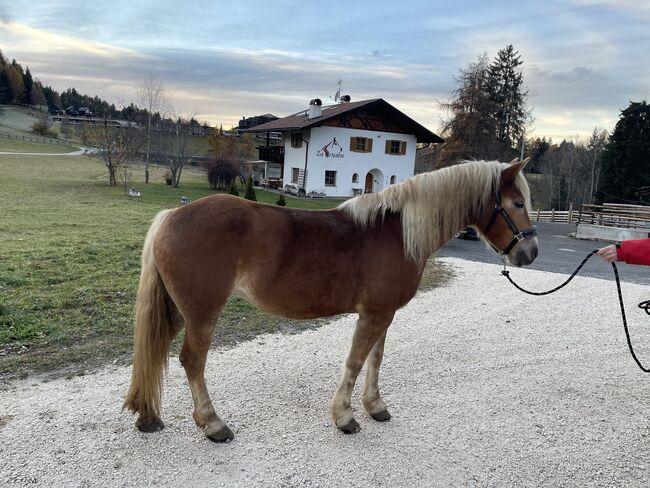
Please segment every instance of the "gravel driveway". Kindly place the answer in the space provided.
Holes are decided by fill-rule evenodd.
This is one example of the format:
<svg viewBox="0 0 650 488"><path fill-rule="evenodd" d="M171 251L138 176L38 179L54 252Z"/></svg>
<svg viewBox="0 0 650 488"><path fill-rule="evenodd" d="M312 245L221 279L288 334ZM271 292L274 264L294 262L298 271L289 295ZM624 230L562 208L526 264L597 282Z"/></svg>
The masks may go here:
<svg viewBox="0 0 650 488"><path fill-rule="evenodd" d="M295 336L267 336L209 355L208 378L216 409L235 431L236 441L225 445L211 444L195 427L191 418L191 398L178 360L172 358L163 401L166 430L145 436L134 429L132 415L119 412L129 377L129 368L108 367L93 375L40 383L28 380L17 382L0 394L0 483L4 486L246 486L296 486L321 487L365 486L647 486L650 478L650 377L640 372L627 352L612 281L578 277L566 290L548 297L529 297L514 290L499 273L499 266L446 258L457 271L458 277L444 288L421 294L397 315L388 335L380 385L393 417L389 423L376 423L361 410L357 393L352 400L362 433L348 437L336 431L328 417L328 400L334 391L353 328L354 316L343 316L318 329ZM624 293L630 312L634 339L641 357L650 362L650 322L632 305L650 297L650 286L624 284ZM513 270L514 278L541 290L555 285L566 276L530 270Z"/></svg>

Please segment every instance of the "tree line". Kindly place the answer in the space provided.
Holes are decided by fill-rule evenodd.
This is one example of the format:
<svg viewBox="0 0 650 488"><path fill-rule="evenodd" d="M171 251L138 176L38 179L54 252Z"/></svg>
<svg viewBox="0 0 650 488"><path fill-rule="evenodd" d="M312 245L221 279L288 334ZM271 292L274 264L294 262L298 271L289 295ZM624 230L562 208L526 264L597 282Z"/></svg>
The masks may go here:
<svg viewBox="0 0 650 488"><path fill-rule="evenodd" d="M611 134L602 128L595 127L586 141L577 137L555 142L544 137L525 137L533 122L532 109L528 104L528 92L525 88L522 70L523 60L521 55L511 44L498 51L491 61L486 52L460 70L455 78L456 85L448 102L440 103L448 117L442 122L442 133L445 143L419 150L417 171L425 171L451 165L467 159L508 161L522 154L532 159L525 171L543 176L543 183L537 192L535 204L542 208L567 209L572 202L575 206L584 203L620 202L650 204L644 200L644 195L650 196L650 108L645 101L632 103L621 111L620 117Z"/></svg>

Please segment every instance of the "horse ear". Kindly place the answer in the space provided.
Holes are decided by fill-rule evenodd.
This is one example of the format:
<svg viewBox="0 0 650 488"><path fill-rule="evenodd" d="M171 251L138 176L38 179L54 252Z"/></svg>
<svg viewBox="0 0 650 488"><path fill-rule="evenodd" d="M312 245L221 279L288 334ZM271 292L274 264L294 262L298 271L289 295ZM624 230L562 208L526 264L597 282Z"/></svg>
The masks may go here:
<svg viewBox="0 0 650 488"><path fill-rule="evenodd" d="M501 178L503 183L507 185L513 184L518 173L527 165L530 160L530 157L520 161L515 158L508 167L503 170Z"/></svg>

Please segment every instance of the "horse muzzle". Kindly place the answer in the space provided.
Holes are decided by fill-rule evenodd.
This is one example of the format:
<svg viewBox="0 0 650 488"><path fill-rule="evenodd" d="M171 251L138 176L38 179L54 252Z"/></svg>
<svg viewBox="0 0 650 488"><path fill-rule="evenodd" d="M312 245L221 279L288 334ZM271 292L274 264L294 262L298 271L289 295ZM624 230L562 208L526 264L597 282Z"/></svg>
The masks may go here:
<svg viewBox="0 0 650 488"><path fill-rule="evenodd" d="M517 267L526 266L532 264L538 255L538 240L536 236L532 238L523 240L518 243L507 256L509 263Z"/></svg>

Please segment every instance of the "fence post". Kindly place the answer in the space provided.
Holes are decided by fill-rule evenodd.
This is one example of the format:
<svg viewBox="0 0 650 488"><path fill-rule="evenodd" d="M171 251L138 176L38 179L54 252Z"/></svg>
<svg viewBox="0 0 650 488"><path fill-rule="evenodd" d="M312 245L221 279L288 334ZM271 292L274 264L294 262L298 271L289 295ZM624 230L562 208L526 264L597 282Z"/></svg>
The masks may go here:
<svg viewBox="0 0 650 488"><path fill-rule="evenodd" d="M579 211L578 218L578 222L576 223L580 224L581 222L582 210L582 206Z"/></svg>
<svg viewBox="0 0 650 488"><path fill-rule="evenodd" d="M568 223L571 224L573 223L573 202L570 202L569 205L568 219Z"/></svg>
<svg viewBox="0 0 650 488"><path fill-rule="evenodd" d="M536 221L539 221L540 219L540 209L538 208L537 210Z"/></svg>
<svg viewBox="0 0 650 488"><path fill-rule="evenodd" d="M554 222L555 220L555 210L553 207L551 217L551 222Z"/></svg>

